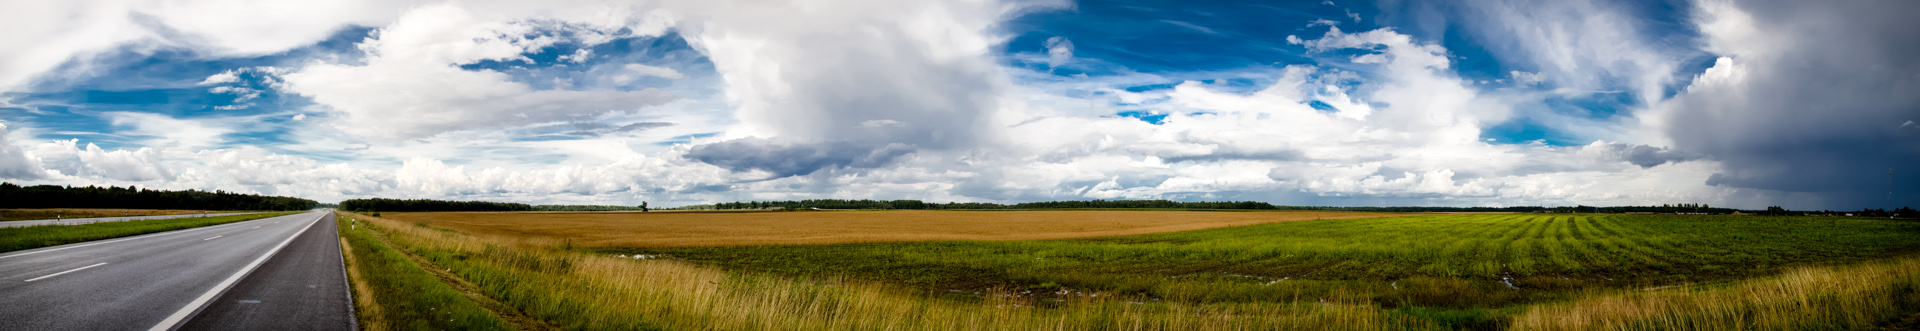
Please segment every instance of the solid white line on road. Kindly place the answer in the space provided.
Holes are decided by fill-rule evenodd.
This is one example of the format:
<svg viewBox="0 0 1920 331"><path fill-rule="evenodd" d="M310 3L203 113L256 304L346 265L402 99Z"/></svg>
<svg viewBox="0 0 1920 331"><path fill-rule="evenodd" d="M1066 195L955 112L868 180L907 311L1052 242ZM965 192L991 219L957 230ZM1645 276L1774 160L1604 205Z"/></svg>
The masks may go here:
<svg viewBox="0 0 1920 331"><path fill-rule="evenodd" d="M52 277L61 275L86 269L96 267L101 265L108 264L103 262L87 266L69 270L57 273L39 277L25 280L25 282L31 282Z"/></svg>
<svg viewBox="0 0 1920 331"><path fill-rule="evenodd" d="M71 246L14 254L10 255L0 256L0 259L62 250L125 241L165 235L178 234L236 225L237 223L227 224L197 228L151 234L114 240L81 244L76 244Z"/></svg>
<svg viewBox="0 0 1920 331"><path fill-rule="evenodd" d="M256 226L251 229L257 229L261 227L262 226Z"/></svg>
<svg viewBox="0 0 1920 331"><path fill-rule="evenodd" d="M222 237L224 235L216 235L216 236L203 239L201 240L203 241L210 240Z"/></svg>
<svg viewBox="0 0 1920 331"><path fill-rule="evenodd" d="M194 314L206 304L236 283L306 231L318 223L324 217L313 220L310 224L286 239L237 272L221 282L159 323L152 327L148 331L166 331L171 330L190 316Z"/></svg>

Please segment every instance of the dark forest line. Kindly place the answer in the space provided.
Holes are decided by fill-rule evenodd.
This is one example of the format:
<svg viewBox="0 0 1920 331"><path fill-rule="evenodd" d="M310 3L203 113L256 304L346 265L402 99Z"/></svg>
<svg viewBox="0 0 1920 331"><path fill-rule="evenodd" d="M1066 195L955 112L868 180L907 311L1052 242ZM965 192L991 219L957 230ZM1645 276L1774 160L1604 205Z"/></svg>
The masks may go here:
<svg viewBox="0 0 1920 331"><path fill-rule="evenodd" d="M51 185L21 186L11 183L0 183L0 208L105 208L128 209L164 209L288 211L313 209L321 204L315 201L301 198L234 193L216 190L212 192L193 190L178 191L145 189L134 187L71 187Z"/></svg>

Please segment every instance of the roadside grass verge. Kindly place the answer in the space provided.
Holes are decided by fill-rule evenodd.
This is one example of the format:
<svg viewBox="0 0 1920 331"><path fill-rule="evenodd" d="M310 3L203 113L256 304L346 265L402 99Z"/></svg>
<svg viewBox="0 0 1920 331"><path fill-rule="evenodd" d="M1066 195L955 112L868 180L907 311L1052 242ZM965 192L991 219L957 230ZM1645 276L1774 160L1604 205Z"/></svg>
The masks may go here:
<svg viewBox="0 0 1920 331"><path fill-rule="evenodd" d="M348 225L340 232L356 299L356 312L363 328L367 330L512 330L509 325L412 261L403 253L389 246L369 231L364 222L357 224L343 216L335 218L337 225Z"/></svg>
<svg viewBox="0 0 1920 331"><path fill-rule="evenodd" d="M1436 329L1440 326L1337 296L1281 302L1172 303L1143 298L1097 293L1060 301L1045 300L1004 289L990 291L971 301L941 299L915 288L844 278L802 279L769 274L733 272L681 261L621 258L579 249L565 241L468 234L396 220L343 213L359 219L363 228L373 228L394 244L474 284L486 295L561 329L673 330L684 329L745 330L751 329L822 330L1399 330Z"/></svg>
<svg viewBox="0 0 1920 331"><path fill-rule="evenodd" d="M232 211L178 210L128 209L61 208L16 208L14 209L0 209L0 221L31 220L63 218L82 218L105 217L140 216L192 214L211 213L224 213Z"/></svg>
<svg viewBox="0 0 1920 331"><path fill-rule="evenodd" d="M0 252L4 252L139 235L237 222L296 214L300 212L284 212L197 218L187 218L110 222L76 225L43 225L7 228L0 228Z"/></svg>

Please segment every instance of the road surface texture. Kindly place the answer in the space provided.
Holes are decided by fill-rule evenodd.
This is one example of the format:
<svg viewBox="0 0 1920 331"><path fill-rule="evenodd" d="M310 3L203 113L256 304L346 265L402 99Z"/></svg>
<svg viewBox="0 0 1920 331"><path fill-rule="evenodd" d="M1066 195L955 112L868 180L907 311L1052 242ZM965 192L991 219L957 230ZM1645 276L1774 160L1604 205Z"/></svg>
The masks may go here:
<svg viewBox="0 0 1920 331"><path fill-rule="evenodd" d="M19 227L39 225L75 225L110 222L162 219L167 219L237 215L254 214L251 212L242 212L238 213L191 214L167 215L116 217L78 218L7 221L0 221L0 228L11 227Z"/></svg>
<svg viewBox="0 0 1920 331"><path fill-rule="evenodd" d="M160 330L183 329L206 330L351 330L355 327L331 211L314 212L212 226L12 252L0 253L0 308L0 330Z"/></svg>

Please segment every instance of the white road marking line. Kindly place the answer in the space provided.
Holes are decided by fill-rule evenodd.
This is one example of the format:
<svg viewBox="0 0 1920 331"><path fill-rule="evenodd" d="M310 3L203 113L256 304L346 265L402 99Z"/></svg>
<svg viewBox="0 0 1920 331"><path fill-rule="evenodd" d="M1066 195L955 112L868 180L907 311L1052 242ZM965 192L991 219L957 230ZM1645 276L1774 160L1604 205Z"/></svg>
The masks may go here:
<svg viewBox="0 0 1920 331"><path fill-rule="evenodd" d="M261 227L262 226L256 226L251 229L257 229Z"/></svg>
<svg viewBox="0 0 1920 331"><path fill-rule="evenodd" d="M215 227L204 227L184 230L174 232L166 232L116 240L105 241L101 242L93 243L80 244L72 246L23 253L1 256L0 259L18 256L28 255L61 250L97 245L105 244L124 241L140 239L157 236L175 234L180 234L188 232L210 229Z"/></svg>
<svg viewBox="0 0 1920 331"><path fill-rule="evenodd" d="M73 246L70 246L1 256L0 259L62 250L125 241L165 235L180 234L191 232L231 226L236 226L250 221L244 221L233 223L203 227L174 231L151 234L139 236L99 242L78 244L69 244ZM291 217L296 215L287 215Z"/></svg>
<svg viewBox="0 0 1920 331"><path fill-rule="evenodd" d="M207 239L202 239L202 241L210 240L222 237L224 235L215 235L217 236L206 238Z"/></svg>
<svg viewBox="0 0 1920 331"><path fill-rule="evenodd" d="M196 313L214 298L221 294L305 232L313 227L321 218L317 218L308 225L280 243L240 270L212 288L156 325L149 329L149 331L166 331L171 330L190 316Z"/></svg>
<svg viewBox="0 0 1920 331"><path fill-rule="evenodd" d="M69 270L57 273L39 277L25 280L25 282L30 282L48 278L74 272L107 264L103 262L87 266Z"/></svg>

